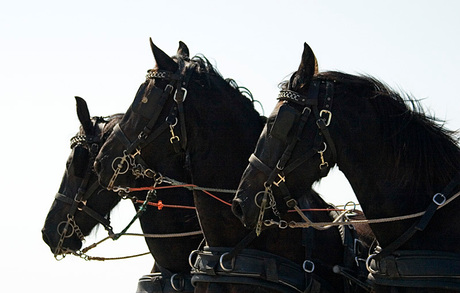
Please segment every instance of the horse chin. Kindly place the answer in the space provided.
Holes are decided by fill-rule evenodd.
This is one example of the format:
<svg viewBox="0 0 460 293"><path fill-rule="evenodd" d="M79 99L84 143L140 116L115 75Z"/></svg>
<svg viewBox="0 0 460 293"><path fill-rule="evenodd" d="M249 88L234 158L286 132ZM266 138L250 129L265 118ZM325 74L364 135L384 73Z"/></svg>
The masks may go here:
<svg viewBox="0 0 460 293"><path fill-rule="evenodd" d="M44 229L42 231L42 237L44 241L48 246L53 254L60 255L62 255L64 250L65 251L67 250L76 251L82 248L82 242L75 236L65 239L65 240L60 251L56 252L59 240L59 238L54 236L59 234L55 233L47 233L50 232Z"/></svg>

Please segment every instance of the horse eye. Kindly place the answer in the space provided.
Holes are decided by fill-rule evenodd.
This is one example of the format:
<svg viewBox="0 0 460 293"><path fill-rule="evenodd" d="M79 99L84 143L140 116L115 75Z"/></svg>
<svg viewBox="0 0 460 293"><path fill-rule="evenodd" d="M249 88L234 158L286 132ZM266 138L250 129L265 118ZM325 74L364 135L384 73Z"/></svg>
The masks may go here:
<svg viewBox="0 0 460 293"><path fill-rule="evenodd" d="M85 148L81 146L76 146L74 149L73 155L72 159L70 163L70 167L75 175L78 177L82 178L84 177L87 170L88 165L89 161L89 151Z"/></svg>

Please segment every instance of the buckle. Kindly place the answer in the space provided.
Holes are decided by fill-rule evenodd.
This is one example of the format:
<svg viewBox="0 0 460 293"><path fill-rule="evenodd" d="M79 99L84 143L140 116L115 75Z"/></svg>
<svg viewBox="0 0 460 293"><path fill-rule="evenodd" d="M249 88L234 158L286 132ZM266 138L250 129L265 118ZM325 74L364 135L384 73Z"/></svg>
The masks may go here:
<svg viewBox="0 0 460 293"><path fill-rule="evenodd" d="M439 206L443 205L446 201L446 197L441 193L436 193L433 197L433 201L435 204Z"/></svg>
<svg viewBox="0 0 460 293"><path fill-rule="evenodd" d="M302 265L303 269L306 273L312 273L314 271L315 267L315 266L314 262L313 262L309 260L305 260Z"/></svg>
<svg viewBox="0 0 460 293"><path fill-rule="evenodd" d="M186 98L188 92L186 88L182 87L180 88L182 89L180 89L183 93L182 98L179 100L182 102L184 102ZM176 89L175 93L174 94L174 101L178 102L177 95L177 91L178 93L179 89Z"/></svg>
<svg viewBox="0 0 460 293"><path fill-rule="evenodd" d="M169 84L165 87L164 91L170 93L168 94L172 94L172 93L174 89L175 88L171 85Z"/></svg>
<svg viewBox="0 0 460 293"><path fill-rule="evenodd" d="M332 117L332 112L328 110L321 110L319 115L321 119L323 119L325 121L325 125L326 127L330 125ZM327 119L323 117L323 113L324 114L328 115Z"/></svg>
<svg viewBox="0 0 460 293"><path fill-rule="evenodd" d="M290 208L294 208L298 204L296 200L291 198L292 199L290 199L286 201L286 205Z"/></svg>

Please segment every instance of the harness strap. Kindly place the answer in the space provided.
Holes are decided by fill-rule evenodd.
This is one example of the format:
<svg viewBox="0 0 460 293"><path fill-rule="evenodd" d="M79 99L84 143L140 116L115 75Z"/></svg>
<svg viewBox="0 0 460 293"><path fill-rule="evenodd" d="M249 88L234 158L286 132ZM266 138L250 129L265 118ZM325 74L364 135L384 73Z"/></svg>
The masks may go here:
<svg viewBox="0 0 460 293"><path fill-rule="evenodd" d="M444 189L442 193L438 193L434 195L432 201L428 206L424 214L419 221L414 223L409 229L381 251L375 258L377 260L381 258L385 257L389 255L405 243L418 231L423 231L437 210L439 206L443 204L447 200L453 196L453 192L454 188L460 184L460 171Z"/></svg>
<svg viewBox="0 0 460 293"><path fill-rule="evenodd" d="M184 108L183 104L186 98L187 93L187 89L186 89L196 66L193 62L189 68L181 84L181 90L177 89L176 92L176 96L175 94L174 99L178 107L178 114L181 127L181 146L184 151L187 149L187 142L188 142L186 129L185 120Z"/></svg>
<svg viewBox="0 0 460 293"><path fill-rule="evenodd" d="M75 205L77 209L78 209L85 213L97 221L104 226L104 228L110 233L108 234L113 234L113 229L110 224L110 221L92 209L82 202L76 202L75 200L68 197L60 193L56 193L55 199L68 204L71 205ZM95 184L91 185L94 186Z"/></svg>
<svg viewBox="0 0 460 293"><path fill-rule="evenodd" d="M129 148L132 144L125 134L121 128L118 123L114 127L113 131L118 139L122 142L125 147ZM162 133L168 129L168 125L165 121L160 127L156 129L154 133L148 137L144 144L148 144L155 139ZM140 153L136 154L136 160L138 160L141 165L147 166L147 164Z"/></svg>
<svg viewBox="0 0 460 293"><path fill-rule="evenodd" d="M269 176L272 171L272 169L270 168L258 158L255 154L251 154L250 158L249 159L249 163L264 173L268 176Z"/></svg>
<svg viewBox="0 0 460 293"><path fill-rule="evenodd" d="M448 290L460 290L460 276L458 272L460 271L460 254L437 251L395 251L394 253L383 258L379 262L371 261L371 268L377 271L369 275L369 279L379 285L388 286L416 287L433 288L442 288Z"/></svg>
<svg viewBox="0 0 460 293"><path fill-rule="evenodd" d="M199 251L197 257L192 269L192 285L202 282L243 284L261 286L268 288L274 288L281 292L318 292L321 287L321 278L314 274L304 272L302 266L280 256L258 250L248 249L242 250L230 263L227 261L222 261L222 257L228 252L230 248L210 247L205 247L204 251Z"/></svg>
<svg viewBox="0 0 460 293"><path fill-rule="evenodd" d="M151 117L149 121L142 131L140 132L138 136L129 146L126 150L128 154L132 154L138 147L143 145L150 135L153 127L156 124L162 109L168 98L172 95L174 88L173 83L174 85L175 80L171 80L171 81L165 88L162 93L158 102L157 103L157 107L155 107Z"/></svg>

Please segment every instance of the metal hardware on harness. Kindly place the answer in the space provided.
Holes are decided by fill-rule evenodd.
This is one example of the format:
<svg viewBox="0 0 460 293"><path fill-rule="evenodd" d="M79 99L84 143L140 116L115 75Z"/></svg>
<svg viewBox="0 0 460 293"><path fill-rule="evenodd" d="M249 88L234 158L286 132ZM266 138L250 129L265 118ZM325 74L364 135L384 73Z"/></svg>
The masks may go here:
<svg viewBox="0 0 460 293"><path fill-rule="evenodd" d="M177 120L176 118L176 123L173 125L168 126L170 127L170 131L171 135L170 142L172 144L176 143L180 141L180 139L176 134L175 136L174 129L175 124L176 126Z"/></svg>
<svg viewBox="0 0 460 293"><path fill-rule="evenodd" d="M439 206L443 205L446 201L446 197L441 193L436 193L433 197L433 201L435 204Z"/></svg>
<svg viewBox="0 0 460 293"><path fill-rule="evenodd" d="M327 148L327 144L324 142L323 141L324 147L324 149L320 151L317 152L321 155L320 156L321 162L319 166L320 170L323 170L323 168L328 168L329 166L328 162L325 162L324 156L324 152L325 152Z"/></svg>
<svg viewBox="0 0 460 293"><path fill-rule="evenodd" d="M183 91L184 94L183 95L181 100L180 101L180 102L184 102L188 93L187 89L183 87L182 86L180 90ZM174 94L174 101L179 102L179 100L175 97L177 97L177 93L179 89L176 89L175 93Z"/></svg>
<svg viewBox="0 0 460 293"><path fill-rule="evenodd" d="M271 226L275 225L278 226L279 229L285 229L289 227L289 225L287 221L285 220L280 220L279 222L275 221L272 219L266 219L268 220L264 220L264 225L268 227Z"/></svg>
<svg viewBox="0 0 460 293"><path fill-rule="evenodd" d="M176 273L172 275L170 279L170 283L172 287L175 291L183 291L183 290L185 286L185 281L183 277ZM176 286L175 279L178 279L179 282L178 286Z"/></svg>
<svg viewBox="0 0 460 293"><path fill-rule="evenodd" d="M197 270L200 268L196 266L195 265L193 262L193 258L195 255L198 256L200 252L200 250L193 250L189 255L188 261L191 268Z"/></svg>
<svg viewBox="0 0 460 293"><path fill-rule="evenodd" d="M285 182L285 176L283 176L280 174L278 174L278 177L281 179L277 182L273 182L274 185L278 187L280 186L278 185L282 183L280 182Z"/></svg>
<svg viewBox="0 0 460 293"><path fill-rule="evenodd" d="M261 232L262 228L263 220L267 202L268 192L270 192L269 188L265 188L267 189L263 192L263 196L262 201L260 205L260 209L258 219L256 226L256 235L259 236ZM257 198L258 197L254 198L257 199Z"/></svg>
<svg viewBox="0 0 460 293"><path fill-rule="evenodd" d="M370 255L369 255L365 262L366 268L371 274L375 274L379 272L372 269L370 264L372 259L378 254L372 254Z"/></svg>
<svg viewBox="0 0 460 293"><path fill-rule="evenodd" d="M291 100L300 103L305 103L307 99L306 97L301 95L294 91L288 90L281 90L278 96L279 101L280 100Z"/></svg>
<svg viewBox="0 0 460 293"><path fill-rule="evenodd" d="M321 110L319 115L321 119L323 119L325 122L325 126L329 126L331 122L332 116L332 112L328 110ZM327 119L323 117L324 114L328 116Z"/></svg>
<svg viewBox="0 0 460 293"><path fill-rule="evenodd" d="M226 252L222 254L219 259L219 264L222 270L226 272L232 272L234 270L235 264L235 258L232 258L231 261L231 268L226 268L224 264L224 257L230 254L228 253L230 252Z"/></svg>
<svg viewBox="0 0 460 293"><path fill-rule="evenodd" d="M305 272L308 273L312 273L315 269L315 265L313 261L309 260L305 260L303 263L302 267Z"/></svg>

